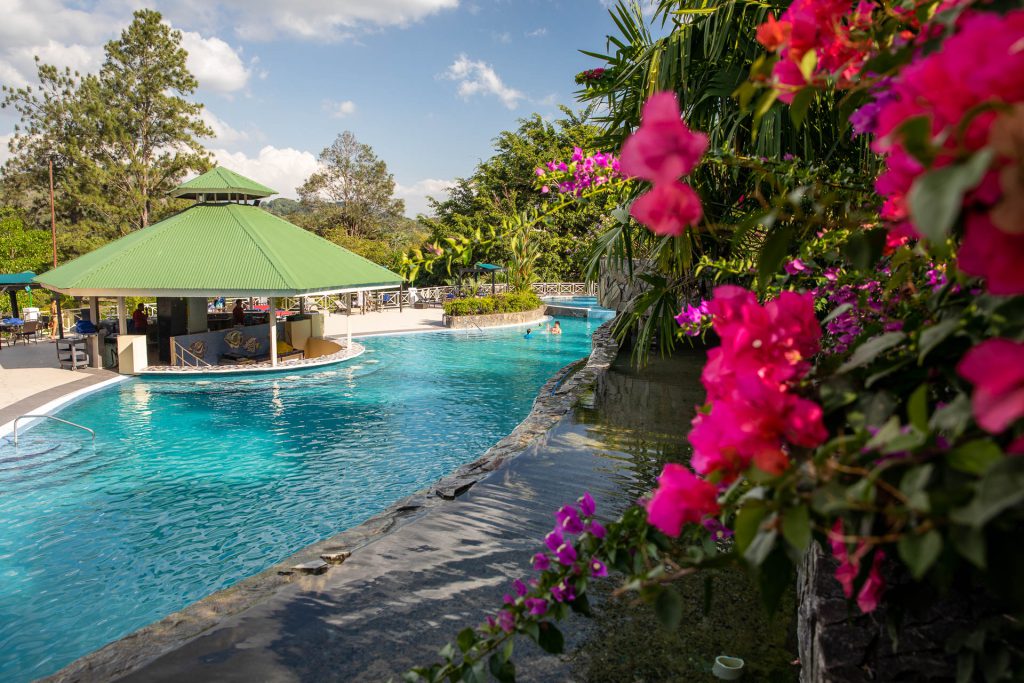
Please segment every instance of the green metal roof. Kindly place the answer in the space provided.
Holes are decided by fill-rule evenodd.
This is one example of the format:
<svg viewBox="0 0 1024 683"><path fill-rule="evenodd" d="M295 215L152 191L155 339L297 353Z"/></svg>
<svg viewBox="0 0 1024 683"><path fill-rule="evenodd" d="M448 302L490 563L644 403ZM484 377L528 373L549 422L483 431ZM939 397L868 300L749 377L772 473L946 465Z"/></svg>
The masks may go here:
<svg viewBox="0 0 1024 683"><path fill-rule="evenodd" d="M199 199L211 199L230 196L243 199L263 198L277 193L277 191L221 166L215 168L180 185L171 192L172 197Z"/></svg>
<svg viewBox="0 0 1024 683"><path fill-rule="evenodd" d="M370 261L252 205L231 203L198 204L147 228L141 229L34 278L46 288L77 296L286 296L399 286L402 277Z"/></svg>

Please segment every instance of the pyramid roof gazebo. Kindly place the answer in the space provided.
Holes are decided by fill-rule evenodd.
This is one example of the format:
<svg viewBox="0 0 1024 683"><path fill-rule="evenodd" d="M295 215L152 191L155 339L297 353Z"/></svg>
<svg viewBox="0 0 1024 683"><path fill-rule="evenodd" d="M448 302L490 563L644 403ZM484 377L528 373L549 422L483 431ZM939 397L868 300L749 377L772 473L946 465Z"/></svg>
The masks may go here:
<svg viewBox="0 0 1024 683"><path fill-rule="evenodd" d="M217 167L178 186L170 196L196 200L195 204L157 223L134 232L34 278L34 282L50 290L73 296L91 297L93 310L98 313L97 298L117 298L120 334L128 332L124 300L125 296L155 297L159 300L268 297L271 365L277 366L275 298L339 294L401 287L403 277L260 208L258 202L276 191L226 168ZM161 355L167 343L163 337L180 333L161 327Z"/></svg>
<svg viewBox="0 0 1024 683"><path fill-rule="evenodd" d="M404 279L391 271L272 214L254 204L238 203L267 196L275 191L220 166L177 187L172 196L198 199L196 204L164 220L130 234L36 277L35 281L49 289L73 296L241 297L262 296L302 296L399 287Z"/></svg>

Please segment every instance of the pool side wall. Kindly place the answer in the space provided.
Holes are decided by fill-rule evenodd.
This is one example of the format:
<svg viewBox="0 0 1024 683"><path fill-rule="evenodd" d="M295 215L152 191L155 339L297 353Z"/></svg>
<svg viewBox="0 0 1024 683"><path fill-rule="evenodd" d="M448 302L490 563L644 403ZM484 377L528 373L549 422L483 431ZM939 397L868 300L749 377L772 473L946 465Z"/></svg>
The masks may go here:
<svg viewBox="0 0 1024 683"><path fill-rule="evenodd" d="M618 353L618 345L612 333L610 321L600 326L592 336L592 350L589 357L569 364L549 379L541 389L530 413L509 435L499 441L475 461L462 466L430 487L398 501L360 525L305 548L254 576L247 578L77 660L42 681L63 683L112 680L126 675L197 637L226 619L273 596L280 588L296 584L300 590L316 590L326 577L302 574L292 570L296 565L319 560L322 555L343 551L358 552L389 531L422 518L432 509L453 500L541 438L571 410L578 400L608 369ZM330 572L344 572L345 565L331 565Z"/></svg>
<svg viewBox="0 0 1024 683"><path fill-rule="evenodd" d="M484 315L445 316L445 326L454 329L468 329L523 324L542 321L545 316L546 305L532 310L516 312L488 314Z"/></svg>

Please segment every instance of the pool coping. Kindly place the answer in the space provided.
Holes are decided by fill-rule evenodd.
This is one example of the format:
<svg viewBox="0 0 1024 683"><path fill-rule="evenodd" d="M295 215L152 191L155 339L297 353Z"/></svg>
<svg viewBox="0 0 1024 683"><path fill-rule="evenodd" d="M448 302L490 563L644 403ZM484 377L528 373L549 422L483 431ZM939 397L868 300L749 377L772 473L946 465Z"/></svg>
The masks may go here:
<svg viewBox="0 0 1024 683"><path fill-rule="evenodd" d="M608 320L592 333L592 349L585 362L573 361L556 372L540 389L529 414L514 429L475 460L458 468L428 487L399 500L361 524L306 547L262 571L221 590L72 662L55 673L38 680L50 683L109 681L125 676L202 635L222 622L272 597L285 586L296 584L301 588L316 580L295 570L296 565L320 560L322 555L356 552L394 529L422 518L432 509L454 500L542 437L568 413L583 394L610 367L619 350ZM328 566L331 572L345 571L342 564Z"/></svg>
<svg viewBox="0 0 1024 683"><path fill-rule="evenodd" d="M32 405L40 396L44 396L50 392L56 392L61 394L52 400L31 408L25 408L29 413L49 415L84 397L118 383L130 380L134 377L127 375L117 375L93 383L66 393L62 393L68 387L86 380L97 375L88 375L80 380L37 393L9 406L15 407L21 404ZM0 439L13 433L16 418L0 425ZM36 418L24 423L26 430L40 422L42 418Z"/></svg>

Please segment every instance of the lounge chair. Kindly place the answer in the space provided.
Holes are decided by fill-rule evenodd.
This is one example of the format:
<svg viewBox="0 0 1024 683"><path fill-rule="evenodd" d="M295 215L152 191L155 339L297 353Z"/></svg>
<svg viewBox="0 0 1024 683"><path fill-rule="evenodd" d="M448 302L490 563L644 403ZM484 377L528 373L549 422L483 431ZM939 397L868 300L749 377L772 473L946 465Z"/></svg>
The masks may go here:
<svg viewBox="0 0 1024 683"><path fill-rule="evenodd" d="M37 320L25 322L20 329L16 329L13 334L13 343L16 343L19 339L24 340L27 344L30 340L34 341L38 341L38 333L40 326L40 322Z"/></svg>

